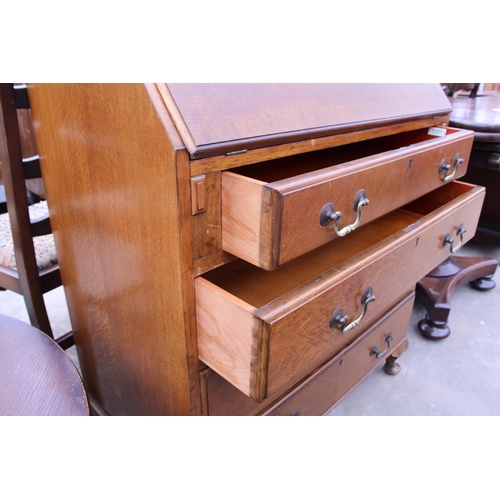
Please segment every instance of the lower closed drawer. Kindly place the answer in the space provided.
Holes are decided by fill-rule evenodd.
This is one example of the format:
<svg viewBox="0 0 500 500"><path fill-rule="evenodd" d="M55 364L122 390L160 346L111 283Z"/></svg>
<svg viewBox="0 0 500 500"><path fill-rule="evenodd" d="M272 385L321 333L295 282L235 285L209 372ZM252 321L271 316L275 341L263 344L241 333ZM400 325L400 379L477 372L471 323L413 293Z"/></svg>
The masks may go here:
<svg viewBox="0 0 500 500"><path fill-rule="evenodd" d="M267 272L244 261L235 261L195 279L199 355L201 360L246 395L258 402L275 397L287 390L352 341L375 320L383 315L424 276L474 235L484 196L484 188L458 182L452 182L404 207L361 227L348 239L336 240L271 272Z"/></svg>
<svg viewBox="0 0 500 500"><path fill-rule="evenodd" d="M277 404L263 413L264 415L285 416L309 416L322 415L328 412L359 384L364 379L401 345L405 338L412 310L415 293L411 293L351 345L330 361L325 364L303 383L296 388Z"/></svg>

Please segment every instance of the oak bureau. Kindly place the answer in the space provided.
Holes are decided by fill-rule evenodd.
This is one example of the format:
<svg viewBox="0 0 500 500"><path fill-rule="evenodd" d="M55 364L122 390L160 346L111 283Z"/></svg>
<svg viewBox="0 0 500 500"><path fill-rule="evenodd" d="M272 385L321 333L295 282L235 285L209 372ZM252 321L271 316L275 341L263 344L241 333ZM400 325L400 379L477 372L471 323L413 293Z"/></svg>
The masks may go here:
<svg viewBox="0 0 500 500"><path fill-rule="evenodd" d="M64 286L84 379L96 412L113 415L322 415L332 408L378 366L397 374L397 359L408 346L406 336L417 282L473 236L486 190L457 180L466 173L474 133L448 127L451 105L437 84L31 84L28 88L45 185Z"/></svg>

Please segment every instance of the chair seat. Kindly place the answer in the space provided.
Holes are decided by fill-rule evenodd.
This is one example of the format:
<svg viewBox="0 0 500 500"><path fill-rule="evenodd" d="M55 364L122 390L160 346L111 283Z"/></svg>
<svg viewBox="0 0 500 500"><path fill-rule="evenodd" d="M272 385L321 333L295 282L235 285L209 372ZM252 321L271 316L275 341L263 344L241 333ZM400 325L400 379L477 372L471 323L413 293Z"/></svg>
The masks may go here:
<svg viewBox="0 0 500 500"><path fill-rule="evenodd" d="M89 416L89 409L87 395L80 375L70 358L56 343L41 331L28 324L11 317L0 315L0 416Z"/></svg>
<svg viewBox="0 0 500 500"><path fill-rule="evenodd" d="M10 221L8 213L0 214L0 265L9 268L13 270L17 270ZM33 238L35 252L38 269L42 270L58 263L56 250L53 235L48 235L38 236ZM34 204L29 207L30 219L33 220L48 215L48 209L46 200L41 202Z"/></svg>

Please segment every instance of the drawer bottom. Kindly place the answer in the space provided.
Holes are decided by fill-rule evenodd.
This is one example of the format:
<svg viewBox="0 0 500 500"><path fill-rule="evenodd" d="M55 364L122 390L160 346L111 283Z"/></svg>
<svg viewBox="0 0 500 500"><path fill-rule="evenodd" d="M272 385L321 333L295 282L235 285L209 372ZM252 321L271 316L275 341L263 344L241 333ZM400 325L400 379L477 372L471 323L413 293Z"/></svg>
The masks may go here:
<svg viewBox="0 0 500 500"><path fill-rule="evenodd" d="M268 400L258 404L251 398L247 397L209 368L201 372L201 380L203 399L203 414L208 415L273 415L277 416L294 415L313 416L326 414L393 353L402 354L406 348L406 335L412 310L415 295L412 291L386 314L376 322L351 344L334 357L325 363L311 375L270 406Z"/></svg>

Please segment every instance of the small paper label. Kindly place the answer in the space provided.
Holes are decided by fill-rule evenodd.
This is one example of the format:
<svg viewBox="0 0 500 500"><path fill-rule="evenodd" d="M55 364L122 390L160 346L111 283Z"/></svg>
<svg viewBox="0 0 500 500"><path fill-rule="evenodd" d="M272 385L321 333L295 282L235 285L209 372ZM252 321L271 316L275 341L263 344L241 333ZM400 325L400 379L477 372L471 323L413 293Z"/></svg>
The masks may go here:
<svg viewBox="0 0 500 500"><path fill-rule="evenodd" d="M428 134L434 136L444 137L446 134L446 129L442 128L434 127L430 127L428 131Z"/></svg>

